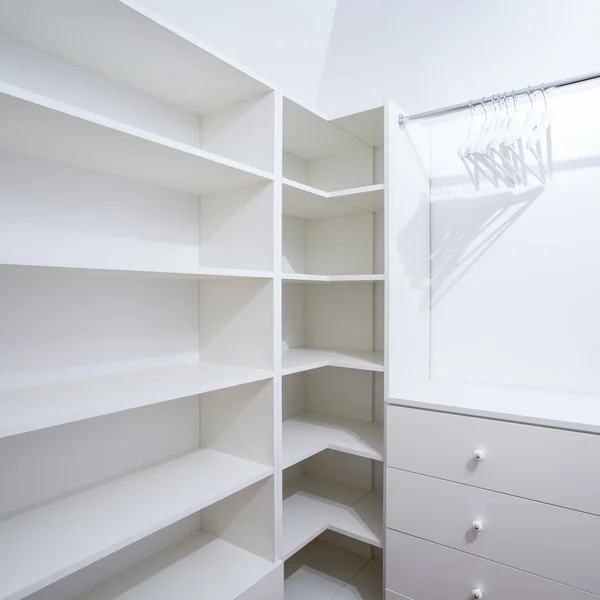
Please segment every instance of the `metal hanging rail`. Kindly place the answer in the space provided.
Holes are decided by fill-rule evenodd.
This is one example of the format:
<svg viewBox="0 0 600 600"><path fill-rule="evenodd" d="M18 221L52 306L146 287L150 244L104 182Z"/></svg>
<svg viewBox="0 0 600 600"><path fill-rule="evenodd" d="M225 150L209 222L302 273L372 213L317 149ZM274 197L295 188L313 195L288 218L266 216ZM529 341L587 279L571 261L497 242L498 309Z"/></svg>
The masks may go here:
<svg viewBox="0 0 600 600"><path fill-rule="evenodd" d="M498 100L498 95L487 97L441 108L406 116L401 114L398 117L398 125L403 128L409 121L413 121L444 116L493 102ZM536 86L531 86L517 90L506 92L506 96L510 98L533 94L537 92L543 92L586 82L600 78L600 72L595 72L584 75L568 78L548 83L542 83Z"/></svg>

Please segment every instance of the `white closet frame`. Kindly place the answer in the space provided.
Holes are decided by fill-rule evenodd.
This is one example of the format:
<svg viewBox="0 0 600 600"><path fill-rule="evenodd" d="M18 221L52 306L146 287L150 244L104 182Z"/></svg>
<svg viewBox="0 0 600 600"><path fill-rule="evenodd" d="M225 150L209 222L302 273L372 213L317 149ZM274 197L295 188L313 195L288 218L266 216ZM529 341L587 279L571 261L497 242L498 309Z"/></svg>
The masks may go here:
<svg viewBox="0 0 600 600"><path fill-rule="evenodd" d="M129 0L8 0L0 10L0 51L5 51L11 75L0 79L0 150L66 166L65 170L91 169L99 174L202 198L206 219L219 226L199 242L202 259L115 245L111 250L84 240L79 253L72 240L48 237L40 224L38 244L23 244L18 232L0 239L0 278L23 274L35 282L56 277L120 277L122 281L159 281L166 287L192 281L199 291L200 316L209 331L199 341L201 362L148 365L123 372L7 374L0 396L0 450L28 449L30 440L51 439L55 427L94 427L97 419L131 419L134 423L138 411L153 410L157 428L171 409L194 416L187 399L196 396L208 429L200 431L201 448L180 458L164 460L156 467L144 463L130 475L117 472L108 484L91 478L85 491L20 506L17 501L0 525L0 554L10 557L0 565L0 600L14 600L51 592L58 598L75 588L88 599L100 599L139 576L135 568L90 591L82 581L100 560L106 576L119 571L120 551L139 552L140 568L156 573L182 552L191 559L191 568L162 576L174 599L188 586L205 586L207 597L252 600L283 597L283 512L282 377L323 367L382 373L386 391L388 357L382 349L304 348L282 351L283 286L385 286L379 305L389 305L389 255L382 270L295 273L283 268L283 212L301 219L325 219L382 212L389 218L387 177L396 170L384 143L384 107L332 120L283 95L280 90ZM316 144L319 156L345 149L385 154L385 180L367 182L367 162L346 164L343 156L313 170L320 187L284 177L284 128L299 130L297 152L309 156ZM150 115L131 113L131 122L89 108L95 99L85 95L97 76L127 87L172 113L172 121L153 125ZM384 547L381 493L349 500L348 508L327 514L327 525L353 540ZM81 66L82 107L45 91L45 75L29 68L42 53L60 70L65 60ZM382 434L369 427L365 445L345 433L322 443L337 453L385 463ZM250 200L262 229L252 234L251 220L231 224L222 205L235 204L248 189L263 189ZM122 507L130 499L131 516L123 524L100 518L99 506ZM211 534L183 535L199 510L211 527ZM261 428L240 424L226 406L247 407ZM199 140L187 134L188 117L203 121ZM245 257L243 247L253 239L261 249ZM231 427L222 440L209 427ZM180 453L176 428L167 440ZM348 515L355 511L366 517L367 527ZM377 571L369 568L360 577L378 578ZM393 106L385 109L386 122L393 120ZM328 168L339 178L328 186ZM372 519L378 520L379 535L373 535ZM304 517L316 511L309 502ZM137 562L130 553L122 564ZM218 576L228 567L232 577ZM77 536L87 539L80 548Z"/></svg>
<svg viewBox="0 0 600 600"><path fill-rule="evenodd" d="M397 124L401 109L392 103L386 118L386 166L387 286L386 370L388 374L386 394L387 403L461 414L513 420L518 422L600 433L600 414L597 409L597 398L589 395L436 380L430 378L430 211L430 156L429 130L418 123L410 123L403 129Z"/></svg>

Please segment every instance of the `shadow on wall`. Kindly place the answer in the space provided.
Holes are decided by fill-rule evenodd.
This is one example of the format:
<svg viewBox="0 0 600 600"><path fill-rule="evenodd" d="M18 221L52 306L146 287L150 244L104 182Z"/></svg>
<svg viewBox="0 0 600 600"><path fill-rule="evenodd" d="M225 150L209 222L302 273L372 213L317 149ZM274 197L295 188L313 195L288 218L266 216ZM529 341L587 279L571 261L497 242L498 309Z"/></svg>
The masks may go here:
<svg viewBox="0 0 600 600"><path fill-rule="evenodd" d="M425 194L421 199L418 209L398 237L397 248L412 287L424 290L420 306L424 309L430 302L433 307L448 293L485 253L523 214L543 191L541 186L518 193L506 192L487 196L456 198L431 201ZM421 242L422 221L428 217L430 211L432 227L430 244L431 250L429 269L418 263L411 263L407 258L415 255L410 249Z"/></svg>

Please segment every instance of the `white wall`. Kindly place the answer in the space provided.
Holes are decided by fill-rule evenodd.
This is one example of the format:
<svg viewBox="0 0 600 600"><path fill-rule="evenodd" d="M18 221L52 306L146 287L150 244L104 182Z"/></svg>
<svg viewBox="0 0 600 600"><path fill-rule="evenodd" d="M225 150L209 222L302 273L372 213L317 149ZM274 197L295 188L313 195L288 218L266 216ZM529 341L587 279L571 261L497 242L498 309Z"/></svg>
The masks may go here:
<svg viewBox="0 0 600 600"><path fill-rule="evenodd" d="M431 378L600 395L600 317L600 288L596 279L600 269L600 204L597 197L600 186L600 84L580 85L575 93L557 93L550 97L555 176L545 187L532 183L526 188L495 188L486 183L477 194L456 154L457 145L466 137L469 117L455 118L431 127L431 245L432 251Z"/></svg>
<svg viewBox="0 0 600 600"><path fill-rule="evenodd" d="M347 0L338 3L319 101L319 109L332 116L349 113L382 104L388 98L392 98L408 112L416 112L533 84L597 70L600 45L597 25L600 20L600 2L595 0L414 0L410 2L395 0Z"/></svg>
<svg viewBox="0 0 600 600"><path fill-rule="evenodd" d="M140 4L190 33L203 42L277 85L285 92L310 105L316 106L332 28L338 0L140 0Z"/></svg>

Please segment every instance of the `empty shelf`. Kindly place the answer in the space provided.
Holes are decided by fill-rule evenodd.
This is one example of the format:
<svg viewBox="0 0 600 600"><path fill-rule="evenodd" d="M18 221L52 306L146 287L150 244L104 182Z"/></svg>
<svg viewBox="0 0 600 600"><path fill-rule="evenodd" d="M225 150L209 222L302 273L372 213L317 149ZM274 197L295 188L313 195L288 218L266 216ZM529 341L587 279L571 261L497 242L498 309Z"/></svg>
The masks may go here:
<svg viewBox="0 0 600 600"><path fill-rule="evenodd" d="M284 96L283 101L283 151L304 159L308 160L343 152L372 148L367 143L330 122L325 117Z"/></svg>
<svg viewBox="0 0 600 600"><path fill-rule="evenodd" d="M332 192L327 192L286 179L283 179L283 215L304 219L313 219L360 214L367 212L379 212L383 210L384 204L384 185L380 184Z"/></svg>
<svg viewBox="0 0 600 600"><path fill-rule="evenodd" d="M68 248L63 249L55 248L52 257L47 254L41 258L39 249L17 245L17 241L11 244L11 240L3 240L0 252L0 269L18 269L22 268L31 269L73 269L93 271L101 273L118 273L129 274L133 276L144 276L166 278L208 280L243 278L273 279L273 272L265 271L238 269L205 267L177 264L146 264L135 261L128 261L122 256L115 257L112 261L107 255L101 256L101 250L96 256L87 256L82 252L75 254Z"/></svg>
<svg viewBox="0 0 600 600"><path fill-rule="evenodd" d="M0 84L0 145L11 151L39 157L176 190L198 194L224 190L272 180L272 176L259 170L205 151L101 116L6 84Z"/></svg>
<svg viewBox="0 0 600 600"><path fill-rule="evenodd" d="M201 596L213 600L233 600L271 572L278 565L205 532L201 532L176 544L134 567L129 569L78 597L78 600L159 600L190 598L191 590L202 590Z"/></svg>
<svg viewBox="0 0 600 600"><path fill-rule="evenodd" d="M203 114L270 91L271 86L235 66L191 36L150 12L135 0L54 0L48 3L35 0L5 0L0 20L0 31L8 35L84 68L197 114Z"/></svg>
<svg viewBox="0 0 600 600"><path fill-rule="evenodd" d="M327 449L343 452L379 461L383 460L383 427L381 423L367 423L363 421L337 416L321 414L307 411L283 422L283 469L288 467Z"/></svg>
<svg viewBox="0 0 600 600"><path fill-rule="evenodd" d="M283 375L295 373L328 366L383 372L383 353L371 351L331 350L317 348L301 347L299 348L290 348L283 351Z"/></svg>
<svg viewBox="0 0 600 600"><path fill-rule="evenodd" d="M383 581L382 564L380 560L361 555L320 540L316 540L285 562L285 600L328 600L332 599L345 600L383 600Z"/></svg>
<svg viewBox="0 0 600 600"><path fill-rule="evenodd" d="M0 598L4 600L22 598L120 549L271 475L273 468L206 448L201 448L190 454L112 481L18 515L0 523L0 547L10 549L0 564Z"/></svg>
<svg viewBox="0 0 600 600"><path fill-rule="evenodd" d="M380 106L371 109L352 114L339 116L331 120L332 123L374 147L379 147L384 145L384 128L385 122L384 107Z"/></svg>
<svg viewBox="0 0 600 600"><path fill-rule="evenodd" d="M350 485L308 475L303 475L286 484L284 488L283 519L283 552L284 560L291 556L327 529L378 547L382 547L383 531L383 506L382 493L375 491L369 491Z"/></svg>
<svg viewBox="0 0 600 600"><path fill-rule="evenodd" d="M349 283L374 282L383 282L386 277L382 274L348 275L319 275L309 274L283 273L282 277L284 281L303 283L312 283L345 282Z"/></svg>
<svg viewBox="0 0 600 600"><path fill-rule="evenodd" d="M381 600L383 597L383 566L381 560L372 558L364 567L334 596L335 600Z"/></svg>
<svg viewBox="0 0 600 600"><path fill-rule="evenodd" d="M166 367L74 380L0 391L0 437L4 437L113 413L266 379L273 376L272 371L221 364L200 362L181 366Z"/></svg>

